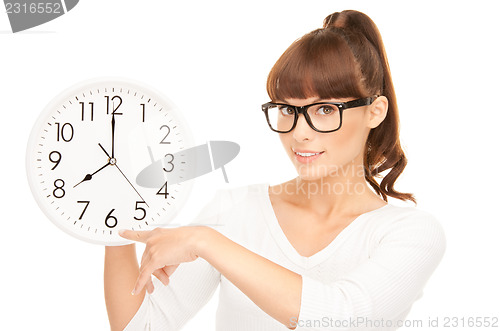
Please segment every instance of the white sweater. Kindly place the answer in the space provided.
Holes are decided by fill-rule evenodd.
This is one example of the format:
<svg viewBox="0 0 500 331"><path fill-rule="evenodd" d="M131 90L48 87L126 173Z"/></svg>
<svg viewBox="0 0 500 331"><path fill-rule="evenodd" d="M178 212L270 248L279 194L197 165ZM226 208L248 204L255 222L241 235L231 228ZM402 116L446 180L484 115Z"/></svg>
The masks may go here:
<svg viewBox="0 0 500 331"><path fill-rule="evenodd" d="M269 183L260 183L242 187L218 190L212 200L191 224L202 224L213 228L244 247L302 276L301 304L299 318L295 321L296 330L396 330L398 320L402 322L409 312L413 302L422 296L425 284L441 260L447 243L440 222L432 214L412 206L403 207L390 204L360 215L351 223L326 247L310 257L301 256L287 239L276 218L268 194ZM219 285L220 289L215 331L257 331L290 330L261 309L217 270L201 258L191 262L181 264L171 277L169 285L165 286L153 275L154 293L147 294L137 313L126 327L124 331L161 330L178 330L208 302ZM207 326L206 330L214 330L214 326Z"/></svg>

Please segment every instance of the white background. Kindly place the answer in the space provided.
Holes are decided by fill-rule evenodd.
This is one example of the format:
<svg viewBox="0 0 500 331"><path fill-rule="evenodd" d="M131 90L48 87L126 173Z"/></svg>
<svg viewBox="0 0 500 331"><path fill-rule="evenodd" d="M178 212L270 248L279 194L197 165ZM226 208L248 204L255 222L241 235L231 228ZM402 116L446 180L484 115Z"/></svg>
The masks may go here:
<svg viewBox="0 0 500 331"><path fill-rule="evenodd" d="M28 136L40 112L53 97L70 85L89 78L112 75L132 78L156 87L183 110L199 144L212 140L231 140L241 145L240 155L225 167L231 184L225 184L220 170L198 178L188 209L179 221L186 222L200 209L218 187L237 186L267 181L274 184L293 178L295 172L276 135L267 128L260 106L269 100L264 88L267 74L282 52L298 37L321 26L324 17L335 11L357 9L369 15L378 26L384 39L398 99L401 121L401 141L410 163L396 184L397 191L416 193L419 207L438 217L446 231L448 243L445 257L425 288L423 298L416 302L408 318L426 321L430 318L500 316L500 273L498 269L500 224L498 193L499 92L498 35L500 24L494 2L380 1L272 1L258 2L82 0L71 12L56 20L22 33L11 34L6 13L0 13L0 28L1 192L1 297L4 304L0 328L4 330L109 330L103 294L103 269L104 247L79 241L56 228L42 213L29 190L24 162ZM218 290L208 304L183 330L214 330ZM139 258L143 248L138 245Z"/></svg>

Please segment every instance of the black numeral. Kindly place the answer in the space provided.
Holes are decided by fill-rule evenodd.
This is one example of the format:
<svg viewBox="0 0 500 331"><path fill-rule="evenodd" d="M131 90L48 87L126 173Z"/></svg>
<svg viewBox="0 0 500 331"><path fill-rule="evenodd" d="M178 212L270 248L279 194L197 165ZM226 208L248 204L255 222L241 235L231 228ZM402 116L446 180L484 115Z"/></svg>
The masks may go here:
<svg viewBox="0 0 500 331"><path fill-rule="evenodd" d="M157 195L164 195L165 200L169 194L167 191L167 184L168 180L160 189L156 194ZM164 189L164 192L161 191Z"/></svg>
<svg viewBox="0 0 500 331"><path fill-rule="evenodd" d="M160 127L160 130L164 128L165 127L166 127L168 131L167 132L167 133L161 141L160 144L170 144L170 142L165 142L165 140L169 134L170 133L170 129L168 125L164 125Z"/></svg>
<svg viewBox="0 0 500 331"><path fill-rule="evenodd" d="M71 124L72 123L66 123L61 126L60 123L56 122L55 124L57 125L57 141L60 141L60 137L63 141L67 142L71 141L73 137L74 133L74 130ZM69 129L70 134L70 136L69 133L67 133ZM69 136L69 138L68 139L68 134Z"/></svg>
<svg viewBox="0 0 500 331"><path fill-rule="evenodd" d="M63 188L65 184L65 182L61 179L56 179L54 182L55 190L54 188L53 193L54 197L59 198L60 198L64 197L65 193L64 189ZM62 184L58 183L58 181L62 182Z"/></svg>
<svg viewBox="0 0 500 331"><path fill-rule="evenodd" d="M54 170L59 164L61 160L61 156L60 152L56 151L52 151L49 155L49 160L53 163L55 163L54 167L50 170ZM54 160L53 157L53 155L57 155L57 159Z"/></svg>
<svg viewBox="0 0 500 331"><path fill-rule="evenodd" d="M109 96L105 96L105 97L107 100L107 114L109 114L111 107L112 109L112 114L117 115L123 115L123 113L117 113L116 110L121 106L122 102L122 100L120 96L113 96L111 99L112 103L113 101L113 105L114 106L110 107L110 98ZM119 103L115 106L114 100L117 99L118 99Z"/></svg>
<svg viewBox="0 0 500 331"><path fill-rule="evenodd" d="M89 102L90 108L90 121L93 121L94 105L94 103L93 102ZM85 106L84 102L80 102L81 106L82 115L82 119L80 120L84 121L85 119L84 112L85 114Z"/></svg>
<svg viewBox="0 0 500 331"><path fill-rule="evenodd" d="M108 214L106 217L105 222L106 226L110 228L114 228L117 224L117 219L116 217L111 215L112 213L115 209L112 209Z"/></svg>
<svg viewBox="0 0 500 331"><path fill-rule="evenodd" d="M86 203L86 205L83 210L79 218L80 219L82 219L83 216L90 202L91 201L77 201L77 203Z"/></svg>
<svg viewBox="0 0 500 331"><path fill-rule="evenodd" d="M145 122L145 104L140 104L142 107L142 122Z"/></svg>
<svg viewBox="0 0 500 331"><path fill-rule="evenodd" d="M134 219L139 220L141 220L145 218L146 216L146 210L143 208L138 206L139 203L146 203L143 201L136 201L135 211L136 210L141 210L143 214L141 218L138 218L134 216Z"/></svg>

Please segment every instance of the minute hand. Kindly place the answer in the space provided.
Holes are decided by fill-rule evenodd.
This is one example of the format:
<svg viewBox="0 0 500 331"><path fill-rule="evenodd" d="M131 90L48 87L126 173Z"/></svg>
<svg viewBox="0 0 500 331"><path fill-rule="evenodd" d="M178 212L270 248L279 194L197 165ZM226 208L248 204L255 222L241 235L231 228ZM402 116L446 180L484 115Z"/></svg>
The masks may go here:
<svg viewBox="0 0 500 331"><path fill-rule="evenodd" d="M114 158L114 143L115 127L115 118L113 113L112 115L112 119L111 123L112 129L112 153L111 157Z"/></svg>

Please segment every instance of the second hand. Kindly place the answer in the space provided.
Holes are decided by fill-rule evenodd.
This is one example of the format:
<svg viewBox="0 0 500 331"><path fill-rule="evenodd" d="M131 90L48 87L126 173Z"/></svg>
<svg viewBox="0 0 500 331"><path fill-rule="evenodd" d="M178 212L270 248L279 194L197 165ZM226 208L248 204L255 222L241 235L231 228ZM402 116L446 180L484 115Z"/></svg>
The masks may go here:
<svg viewBox="0 0 500 331"><path fill-rule="evenodd" d="M99 145L103 151L110 159L111 164L116 167L127 181L131 186L134 190L139 196L145 204L149 207L149 206L142 196L140 194L133 185L128 179L118 166L115 159L110 156L100 143L99 144ZM111 158L113 161L115 162L111 162Z"/></svg>
<svg viewBox="0 0 500 331"><path fill-rule="evenodd" d="M135 188L133 185L128 179L118 166L116 162L114 165L115 167L116 165L116 167L124 177L131 186L140 197L145 204L149 207L149 205L147 203L140 194Z"/></svg>

